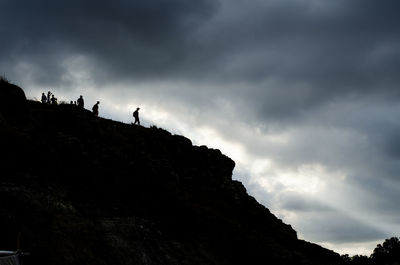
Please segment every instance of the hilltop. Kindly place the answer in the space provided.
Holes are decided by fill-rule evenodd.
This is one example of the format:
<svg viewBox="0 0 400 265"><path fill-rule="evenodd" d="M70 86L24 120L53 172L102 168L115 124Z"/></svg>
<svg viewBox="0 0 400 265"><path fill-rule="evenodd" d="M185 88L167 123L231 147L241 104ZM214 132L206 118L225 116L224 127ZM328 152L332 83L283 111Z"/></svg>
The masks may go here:
<svg viewBox="0 0 400 265"><path fill-rule="evenodd" d="M27 100L22 89L1 79L0 84L0 146L4 156L1 161L0 194L0 249L15 249L18 234L21 249L31 253L26 264L50 264L54 265L81 264L89 265L116 264L186 265L259 264L341 264L340 255L315 244L299 240L291 226L284 223L248 194L241 183L231 179L235 162L217 150L201 146L193 146L189 139L156 127L144 128L93 116L91 112L80 109L74 105L49 105Z"/></svg>

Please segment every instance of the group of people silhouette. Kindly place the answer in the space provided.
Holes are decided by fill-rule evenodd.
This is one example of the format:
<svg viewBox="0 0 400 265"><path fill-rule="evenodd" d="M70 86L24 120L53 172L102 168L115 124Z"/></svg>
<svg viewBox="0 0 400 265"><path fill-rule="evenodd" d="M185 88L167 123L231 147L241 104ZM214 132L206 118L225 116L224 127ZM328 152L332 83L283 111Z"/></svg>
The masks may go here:
<svg viewBox="0 0 400 265"><path fill-rule="evenodd" d="M42 103L55 105L59 104L57 102L57 98L55 98L54 94L52 94L49 90L46 97L45 93L42 93L41 100Z"/></svg>
<svg viewBox="0 0 400 265"><path fill-rule="evenodd" d="M43 94L42 92L41 102L45 104L48 104L57 105L57 98L55 98L53 94L49 91L48 90L47 97L44 92ZM80 96L75 102L71 101L70 100L70 104L77 105L79 108L84 109L84 100L82 95L80 95ZM139 112L140 108L139 107L133 112L134 122L131 124L136 125L134 124L140 125ZM98 116L99 112L99 107L100 101L98 101L93 105L92 110L94 116Z"/></svg>

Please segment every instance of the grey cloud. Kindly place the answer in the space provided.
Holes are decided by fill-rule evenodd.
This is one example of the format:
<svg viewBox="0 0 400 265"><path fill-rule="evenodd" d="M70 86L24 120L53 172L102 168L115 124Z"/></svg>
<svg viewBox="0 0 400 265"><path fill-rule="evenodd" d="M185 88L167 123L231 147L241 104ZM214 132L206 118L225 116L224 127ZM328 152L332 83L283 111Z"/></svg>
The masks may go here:
<svg viewBox="0 0 400 265"><path fill-rule="evenodd" d="M70 61L79 58L78 65L84 70L100 89L117 89L113 85L123 83L136 94L183 118L190 113L190 125L214 127L226 140L242 144L251 156L271 159L275 166L288 169L314 163L324 165L328 171L343 170L347 175L346 184L363 191L359 198L352 197L355 189L343 190L343 196L354 199L354 212L343 213L314 200L294 194L281 195L267 192L249 180L252 173L239 171L238 175L249 191L268 207L279 204L281 208L304 217L298 225L303 232L320 241L331 239L335 241L367 240L386 237L382 232L352 217L357 214L356 210L374 212L387 216L394 216L399 211L394 202L398 200L398 175L400 171L399 114L400 52L399 15L400 2L395 0L380 2L374 0L334 1L312 0L253 1L213 0L188 1L184 0L134 1L56 1L42 0L34 1L2 0L0 4L0 74L6 74L14 83L28 75L36 85L44 86L74 87L74 76L68 76L70 70L78 70ZM119 103L128 101L129 91L115 91L125 95L125 100L115 93L112 99ZM268 139L269 134L289 136L286 143ZM313 224L317 224L322 229L318 232ZM285 187L275 187L278 193Z"/></svg>
<svg viewBox="0 0 400 265"><path fill-rule="evenodd" d="M190 2L179 0L149 2L139 1L73 1L58 3L44 1L3 1L1 6L5 13L1 18L3 36L7 36L0 66L2 71L18 78L18 74L8 66L22 62L32 63L36 70L33 76L40 85L49 85L64 81L60 77L67 66L61 64L71 56L84 56L87 62L87 68L97 84L111 83L123 80L135 82L152 82L156 80L180 80L188 83L209 84L200 88L196 85L182 88L176 97L185 97L185 101L202 105L208 101L197 101L201 97L216 97L227 98L236 105L253 105L250 115L256 118L255 123L264 122L292 123L314 111L320 106L349 96L379 93L391 98L398 98L398 76L395 71L400 60L397 32L399 20L393 11L398 3L390 1L384 5L377 5L372 1L338 2L334 4L302 1L255 1L245 4L225 0L220 2L207 0ZM13 19L16 14L23 19ZM172 92L166 89L163 94Z"/></svg>
<svg viewBox="0 0 400 265"><path fill-rule="evenodd" d="M190 2L179 0L149 2L120 0L111 2L101 1L70 1L66 3L56 3L49 1L3 1L3 10L7 11L2 24L8 26L2 28L10 38L7 45L15 53L23 51L18 57L28 57L45 48L44 52L85 54L95 65L109 73L110 79L127 78L153 79L158 77L202 81L215 80L220 84L246 80L250 85L271 78L278 81L281 87L265 89L262 85L253 86L254 95L269 95L263 99L279 97L282 102L292 103L291 98L306 92L298 107L305 107L336 91L354 90L354 84L365 84L364 90L371 89L371 82L375 83L383 79L391 84L398 81L391 69L398 63L397 34L398 19L393 5L399 5L394 1L376 6L373 1L355 1L350 4L346 2L313 11L312 2L286 1L279 2L269 1L263 3L256 1L244 4L227 1L222 2L233 7L227 11L218 13L218 2L206 0ZM312 93L301 90L297 93L300 83L306 84ZM365 58L370 58L375 53L383 53L376 58L364 63ZM9 17L16 14L24 19L16 20ZM386 77L374 80L373 76L378 74ZM269 108L266 104L267 114L274 111ZM282 95L280 90L289 90Z"/></svg>
<svg viewBox="0 0 400 265"><path fill-rule="evenodd" d="M7 36L7 45L2 52L11 64L22 60L35 62L38 68L43 67L43 71L48 70L48 66L35 58L39 54L47 57L46 61L56 66L61 63L65 57L84 54L92 64L97 66L100 74L105 72L109 73L110 82L123 78L138 78L142 76L152 79L151 75L164 75L176 67L188 51L184 47L186 40L193 30L200 23L215 12L217 5L214 1L205 0L188 2L180 0L158 1L127 1L122 0L113 2L105 1L71 1L65 2L43 1L2 1L2 9L4 13L1 18L2 25L1 30L3 38ZM52 54L63 54L64 58L52 58ZM95 69L93 75L98 74ZM14 19L18 15L19 19Z"/></svg>
<svg viewBox="0 0 400 265"><path fill-rule="evenodd" d="M379 228L380 224L373 225L369 224L370 220L362 220L362 217L356 212L351 212L346 213L341 210L336 209L316 199L300 193L288 191L276 191L272 193L267 192L256 185L246 185L251 195L252 193L257 199L262 201L267 207L273 205L273 209L270 208L273 213L280 213L284 221L288 221L285 217L285 211L296 215L296 220L289 219L290 223L302 238L316 242L346 243L350 243L381 240L389 236L386 232ZM352 217L353 215L357 218Z"/></svg>
<svg viewBox="0 0 400 265"><path fill-rule="evenodd" d="M346 183L354 192L358 191L356 195L351 196L351 204L356 206L355 208L365 213L369 213L371 215L376 215L378 214L383 217L396 216L398 215L397 209L400 198L399 192L400 188L398 178L394 180L392 175L387 176L387 175L377 173L375 176L375 174L364 176L351 176Z"/></svg>
<svg viewBox="0 0 400 265"><path fill-rule="evenodd" d="M334 243L341 243L345 242L349 243L358 242L378 240L390 236L380 230L356 220L349 216L340 212L333 212L329 213L325 213L322 215L316 214L311 216L304 216L300 215L302 218L297 225L302 234L306 234L310 240L321 242L328 241Z"/></svg>
<svg viewBox="0 0 400 265"><path fill-rule="evenodd" d="M296 116L299 111L313 109L317 106L352 96L363 96L369 93L398 97L398 77L394 70L400 60L398 50L399 40L396 33L400 23L392 8L399 5L393 2L377 7L372 1L335 4L336 8L327 14L311 13L305 0L304 4L286 5L279 3L274 6L269 5L256 11L257 13L242 22L239 18L231 29L234 37L230 42L239 47L240 52L230 54L231 58L239 57L244 75L234 71L232 75L241 80L246 79L250 85L257 81L257 86L248 88L252 91L245 100L257 103L260 118L279 119ZM260 83L260 80L272 80L271 84ZM247 32L242 35L233 32ZM248 89L244 83L243 89ZM254 43L259 45L254 48Z"/></svg>
<svg viewBox="0 0 400 265"><path fill-rule="evenodd" d="M315 198L306 195L291 191L277 190L273 192L268 192L254 184L246 183L249 180L243 179L249 193L254 196L265 205L274 213L279 213L284 222L289 222L299 234L301 238L315 242L346 243L350 243L381 240L390 236L379 228L379 223L374 226L367 223L371 220L364 220L359 216L357 212L351 212L347 213L332 207L322 202ZM285 212L297 215L295 220L285 218ZM357 218L352 217L354 214Z"/></svg>
<svg viewBox="0 0 400 265"><path fill-rule="evenodd" d="M308 198L306 196L299 194L295 192L286 192L276 197L278 207L285 210L296 212L317 212L318 214L322 214L332 211L330 207L314 199Z"/></svg>
<svg viewBox="0 0 400 265"><path fill-rule="evenodd" d="M380 229L368 224L369 220L362 220L361 217L356 218L352 217L353 213L346 213L340 210L338 210L310 197L294 192L284 192L277 198L278 206L281 210L288 211L292 213L296 213L297 218L296 227L301 234L307 235L308 239L320 242L328 241L330 242L341 243L345 242L348 243L378 240L388 235Z"/></svg>

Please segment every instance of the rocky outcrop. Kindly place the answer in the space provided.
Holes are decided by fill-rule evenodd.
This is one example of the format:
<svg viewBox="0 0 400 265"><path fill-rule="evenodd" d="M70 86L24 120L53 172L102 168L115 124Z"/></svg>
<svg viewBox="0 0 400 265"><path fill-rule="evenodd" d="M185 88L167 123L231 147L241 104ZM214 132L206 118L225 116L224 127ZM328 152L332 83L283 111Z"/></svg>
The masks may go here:
<svg viewBox="0 0 400 265"><path fill-rule="evenodd" d="M2 116L8 118L9 122L20 121L23 119L24 114L26 111L26 99L24 91L19 87L13 84L11 84L5 79L0 77L0 112Z"/></svg>
<svg viewBox="0 0 400 265"><path fill-rule="evenodd" d="M191 264L340 264L341 260L338 254L314 244L298 240L295 231L272 214L248 194L240 182L232 180L232 171L236 163L219 151L202 146L193 146L190 140L155 127L146 128L95 117L88 111L80 109L73 105L49 105L23 99L23 115L8 105L2 105L0 120L0 147L5 156L1 163L0 192L0 249L16 249L16 238L20 233L20 247L31 254L27 259L27 264L150 264L154 265ZM5 102L18 88L3 81L0 86L0 101Z"/></svg>

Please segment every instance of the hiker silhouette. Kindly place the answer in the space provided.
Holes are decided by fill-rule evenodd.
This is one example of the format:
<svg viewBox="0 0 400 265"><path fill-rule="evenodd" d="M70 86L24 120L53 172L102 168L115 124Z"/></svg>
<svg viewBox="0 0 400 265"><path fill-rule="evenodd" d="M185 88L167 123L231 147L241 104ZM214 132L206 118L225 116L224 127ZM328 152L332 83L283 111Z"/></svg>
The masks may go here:
<svg viewBox="0 0 400 265"><path fill-rule="evenodd" d="M53 105L57 105L57 98L54 97L54 93L51 97L51 104Z"/></svg>
<svg viewBox="0 0 400 265"><path fill-rule="evenodd" d="M140 125L139 114L139 109L141 108L137 108L133 113L133 118L134 116L135 120L133 124L134 124L138 123L136 124Z"/></svg>
<svg viewBox="0 0 400 265"><path fill-rule="evenodd" d="M45 94L46 93L42 93L41 100L42 103L47 103L47 98Z"/></svg>
<svg viewBox="0 0 400 265"><path fill-rule="evenodd" d="M98 116L99 103L100 103L98 100L97 102L92 108L93 114L96 116Z"/></svg>
<svg viewBox="0 0 400 265"><path fill-rule="evenodd" d="M84 108L84 101L82 95L80 95L80 96L77 100L78 107L83 108Z"/></svg>
<svg viewBox="0 0 400 265"><path fill-rule="evenodd" d="M47 96L47 103L50 104L51 102L51 93L52 92L48 91Z"/></svg>

